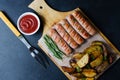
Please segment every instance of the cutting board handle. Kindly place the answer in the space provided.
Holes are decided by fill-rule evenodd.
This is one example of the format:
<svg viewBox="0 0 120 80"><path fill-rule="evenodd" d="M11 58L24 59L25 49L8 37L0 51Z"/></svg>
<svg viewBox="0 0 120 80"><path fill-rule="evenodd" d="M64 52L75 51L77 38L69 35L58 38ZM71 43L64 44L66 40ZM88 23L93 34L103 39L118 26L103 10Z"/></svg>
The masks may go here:
<svg viewBox="0 0 120 80"><path fill-rule="evenodd" d="M44 21L43 26L44 26L43 30L43 34L47 32L50 27L57 22L63 19L69 14L71 14L74 10L66 12L63 12L57 11L48 6L46 2L44 1L46 0L35 0L27 7L31 8L37 12L40 16L42 20L43 23Z"/></svg>

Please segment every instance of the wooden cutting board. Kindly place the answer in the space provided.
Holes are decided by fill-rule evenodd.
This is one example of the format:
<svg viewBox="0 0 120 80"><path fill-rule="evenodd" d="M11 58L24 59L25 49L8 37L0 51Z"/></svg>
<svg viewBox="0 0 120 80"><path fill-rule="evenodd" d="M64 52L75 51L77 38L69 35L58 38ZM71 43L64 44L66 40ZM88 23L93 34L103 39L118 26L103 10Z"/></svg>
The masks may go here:
<svg viewBox="0 0 120 80"><path fill-rule="evenodd" d="M44 1L46 0L34 0L28 7L32 8L34 10L39 14L43 24L44 29L43 27L43 35L47 32L50 27L52 27L52 25L59 21L63 19L69 14L73 13L74 10L70 11L66 12L63 12L57 11L48 6L46 2ZM75 10L78 9L80 8L76 8Z"/></svg>
<svg viewBox="0 0 120 80"><path fill-rule="evenodd" d="M46 32L47 34L47 30L48 32L49 28L53 27L51 26L63 19L68 15L72 13L76 10L80 10L81 9L77 8L71 11L65 12L63 12L57 11L48 6L46 2L44 1L46 0L34 0L28 7L32 9L37 12L40 17L41 21L43 25L43 32L42 37ZM43 44L39 43L43 40L40 39L38 43L39 46L42 50L43 48L43 50L49 57L57 66L67 77L71 80L71 78L69 74L64 72L61 68L56 62L54 59L54 57L53 59L42 45Z"/></svg>
<svg viewBox="0 0 120 80"><path fill-rule="evenodd" d="M46 0L35 0L28 6L31 8L39 14L43 24L43 32L42 36L46 33L47 33L47 32L52 26L53 25L63 19L68 15L74 12L74 10L66 12L63 12L57 11L49 7L45 1ZM49 57L58 67L70 80L75 80L75 79L71 77L68 73L64 72L61 67L62 64L65 65L63 64L67 65L68 59L63 60L63 62L61 61L56 60L54 56L53 58L53 54L52 56L50 51L49 51L44 43L43 37L42 37L41 37L38 43L38 45L39 45L42 50L43 48L43 50ZM85 46L88 45L93 41L97 39L106 43L107 44L109 44L110 48L111 49L115 52L113 53L118 53L120 56L120 53L114 46L101 32L89 19L88 17L88 19L93 25L96 29L98 33L94 36L88 40L87 41L84 45L83 43L83 47L79 48L82 50L87 47ZM84 14L79 8L74 9L77 10L79 10ZM87 19L87 17L85 14L84 17L85 15Z"/></svg>

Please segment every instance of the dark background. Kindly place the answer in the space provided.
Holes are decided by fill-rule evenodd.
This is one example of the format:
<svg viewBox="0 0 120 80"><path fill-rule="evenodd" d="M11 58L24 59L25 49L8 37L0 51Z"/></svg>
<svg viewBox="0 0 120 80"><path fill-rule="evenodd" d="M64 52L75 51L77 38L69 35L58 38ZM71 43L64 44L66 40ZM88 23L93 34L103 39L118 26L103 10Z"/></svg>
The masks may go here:
<svg viewBox="0 0 120 80"><path fill-rule="evenodd" d="M36 62L36 60L31 57L28 50L24 44L18 40L16 36L11 32L1 19L0 20L0 80L67 80L67 79L64 75L48 57L46 58L48 59L50 64L47 69L44 69L40 64ZM71 10L77 7L80 7L83 11L93 22L106 36L120 51L120 9L119 0L46 0L47 4L56 10L65 11ZM18 18L22 13L30 11L30 12L34 12L32 9L28 8L28 5L34 0L0 0L0 10L2 10L9 18L16 27L17 20ZM98 80L120 80L120 60L118 60L117 63L116 63L105 72ZM41 51L37 45L38 40L41 36L42 32L42 27L44 26L41 26L40 30L35 34L31 36L25 36L30 43L34 46Z"/></svg>

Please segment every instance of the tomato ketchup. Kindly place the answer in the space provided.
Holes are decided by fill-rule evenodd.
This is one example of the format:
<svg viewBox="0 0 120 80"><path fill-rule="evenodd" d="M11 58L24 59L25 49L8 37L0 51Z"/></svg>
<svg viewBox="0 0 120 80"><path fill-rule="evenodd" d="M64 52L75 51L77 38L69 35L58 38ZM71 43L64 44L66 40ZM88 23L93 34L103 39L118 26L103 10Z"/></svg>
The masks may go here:
<svg viewBox="0 0 120 80"><path fill-rule="evenodd" d="M35 31L38 27L38 20L36 19L37 18L32 15L27 15L23 16L20 20L19 25L21 30L25 33L31 33Z"/></svg>

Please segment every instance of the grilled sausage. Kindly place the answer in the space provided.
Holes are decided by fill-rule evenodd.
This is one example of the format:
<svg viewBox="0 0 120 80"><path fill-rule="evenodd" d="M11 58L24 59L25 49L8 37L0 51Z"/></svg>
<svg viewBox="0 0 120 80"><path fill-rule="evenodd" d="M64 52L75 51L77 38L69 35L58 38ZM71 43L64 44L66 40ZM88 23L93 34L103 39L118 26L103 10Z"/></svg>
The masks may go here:
<svg viewBox="0 0 120 80"><path fill-rule="evenodd" d="M50 32L49 30L48 34L56 44L59 48L59 49L65 53L67 55L69 55L72 51L72 50L67 44L61 37L57 32L55 29L50 29Z"/></svg>
<svg viewBox="0 0 120 80"><path fill-rule="evenodd" d="M96 32L96 31L91 23L79 12L81 11L76 11L72 14L75 18L82 26L90 35L94 35Z"/></svg>
<svg viewBox="0 0 120 80"><path fill-rule="evenodd" d="M64 19L59 22L64 28L67 32L79 45L83 43L84 41L84 40L72 27L66 19Z"/></svg>
<svg viewBox="0 0 120 80"><path fill-rule="evenodd" d="M74 17L73 15L70 15L65 18L68 20L68 21L72 26L84 39L88 39L90 36L86 30L84 29Z"/></svg>
<svg viewBox="0 0 120 80"><path fill-rule="evenodd" d="M78 47L79 45L75 42L73 38L71 38L71 37L65 30L62 26L61 24L56 24L54 27L59 34L66 42L70 47L74 49Z"/></svg>

